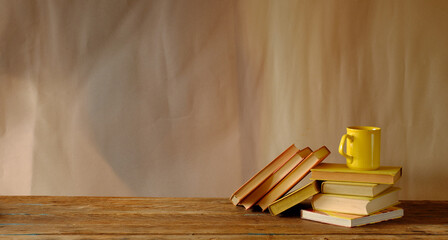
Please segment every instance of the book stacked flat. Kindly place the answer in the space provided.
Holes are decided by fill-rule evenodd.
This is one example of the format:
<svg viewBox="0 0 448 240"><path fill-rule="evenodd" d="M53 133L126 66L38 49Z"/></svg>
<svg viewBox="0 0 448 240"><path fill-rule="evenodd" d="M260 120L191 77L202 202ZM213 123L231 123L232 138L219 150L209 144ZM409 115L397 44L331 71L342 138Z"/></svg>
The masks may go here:
<svg viewBox="0 0 448 240"><path fill-rule="evenodd" d="M312 151L309 147L300 150L294 145L292 145L239 188L230 198L233 204L243 206L248 209L258 206L264 211L273 203L287 193L309 173L311 169L321 163L330 153L327 147L323 146L316 151Z"/></svg>
<svg viewBox="0 0 448 240"><path fill-rule="evenodd" d="M398 193L400 189L393 186L402 175L402 171L401 167L380 167L379 169L370 171L362 171L350 169L344 164L322 163L311 170L311 178L320 182L320 193L314 195L311 201L313 210L301 210L302 218L322 222L349 227L357 226L397 218L403 216L403 209L394 206L398 204Z"/></svg>

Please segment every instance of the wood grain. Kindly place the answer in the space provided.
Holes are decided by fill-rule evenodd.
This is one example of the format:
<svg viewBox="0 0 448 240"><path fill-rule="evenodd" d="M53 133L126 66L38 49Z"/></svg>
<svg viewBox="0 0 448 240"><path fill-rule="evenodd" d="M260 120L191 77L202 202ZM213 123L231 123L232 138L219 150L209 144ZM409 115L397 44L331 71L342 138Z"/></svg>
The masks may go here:
<svg viewBox="0 0 448 240"><path fill-rule="evenodd" d="M214 239L297 239L299 234L301 239L330 239L334 236L338 239L350 239L354 237L361 239L421 239L429 235L434 239L448 239L448 201L404 201L401 205L405 210L405 216L400 219L354 228L346 228L302 220L298 216L298 209L285 215L275 217L263 212L250 210L246 211L241 207L235 207L228 199L206 198L144 198L88 197L14 196L1 196L0 201L0 239L152 239Z"/></svg>

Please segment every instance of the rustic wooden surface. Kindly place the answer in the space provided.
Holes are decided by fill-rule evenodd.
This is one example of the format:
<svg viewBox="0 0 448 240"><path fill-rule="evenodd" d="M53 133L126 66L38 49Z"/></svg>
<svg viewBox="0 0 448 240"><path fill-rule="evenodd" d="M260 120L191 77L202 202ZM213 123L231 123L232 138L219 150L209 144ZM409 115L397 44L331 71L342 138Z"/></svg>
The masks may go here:
<svg viewBox="0 0 448 240"><path fill-rule="evenodd" d="M318 223L299 219L297 211L291 211L286 215L274 217L265 212L255 211L233 206L229 200L212 198L128 198L106 197L56 197L34 196L2 196L0 200L0 239L354 239L421 239L425 238L436 239L448 239L448 201L404 201L401 205L405 210L405 216L400 219L354 228L347 228Z"/></svg>

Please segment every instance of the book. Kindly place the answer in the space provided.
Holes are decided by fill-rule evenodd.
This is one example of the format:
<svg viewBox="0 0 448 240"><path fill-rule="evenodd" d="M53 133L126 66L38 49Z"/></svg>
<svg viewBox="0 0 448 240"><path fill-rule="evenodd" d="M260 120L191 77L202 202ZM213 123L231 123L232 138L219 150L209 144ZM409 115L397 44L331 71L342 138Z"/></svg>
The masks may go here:
<svg viewBox="0 0 448 240"><path fill-rule="evenodd" d="M348 182L328 181L324 181L321 185L321 192L331 194L348 195L361 196L372 197L376 196L387 189L394 185L388 184L366 183Z"/></svg>
<svg viewBox="0 0 448 240"><path fill-rule="evenodd" d="M289 160L265 181L260 185L240 202L239 205L243 205L247 210L253 206L268 192L290 172L305 159L308 155L312 153L312 150L308 147L302 150L301 150Z"/></svg>
<svg viewBox="0 0 448 240"><path fill-rule="evenodd" d="M378 212L371 215L364 216L331 212L327 212L312 210L301 210L301 218L304 219L309 220L335 225L347 227L353 227L360 226L368 224L376 223L393 219L401 218L404 214L404 209L397 207L390 207Z"/></svg>
<svg viewBox="0 0 448 240"><path fill-rule="evenodd" d="M257 173L244 184L236 191L232 195L230 199L235 206L245 197L255 189L274 173L300 150L293 144L283 152L279 156L273 160L261 170Z"/></svg>
<svg viewBox="0 0 448 240"><path fill-rule="evenodd" d="M329 180L338 181L359 182L363 182L385 184L392 184L396 183L402 174L402 167L383 166L375 170L365 171L367 170L354 170L347 167L346 164L324 163L316 167L311 170L311 178L314 180Z"/></svg>
<svg viewBox="0 0 448 240"><path fill-rule="evenodd" d="M362 215L369 215L373 213L391 206L398 204L398 192L399 188L392 187L375 197L366 197L347 195L326 194L320 193L313 196L311 203L314 210L323 211L327 211L344 213Z"/></svg>
<svg viewBox="0 0 448 240"><path fill-rule="evenodd" d="M309 155L296 167L284 178L273 188L256 204L264 211L275 201L282 197L286 193L307 175L311 169L323 161L330 153L330 152L326 146L323 146L317 150L313 152Z"/></svg>
<svg viewBox="0 0 448 240"><path fill-rule="evenodd" d="M275 216L279 214L292 207L293 207L307 199L320 192L319 189L319 183L315 181L312 181L312 182L301 188L290 193L279 199L270 205L269 206L268 208L271 214Z"/></svg>

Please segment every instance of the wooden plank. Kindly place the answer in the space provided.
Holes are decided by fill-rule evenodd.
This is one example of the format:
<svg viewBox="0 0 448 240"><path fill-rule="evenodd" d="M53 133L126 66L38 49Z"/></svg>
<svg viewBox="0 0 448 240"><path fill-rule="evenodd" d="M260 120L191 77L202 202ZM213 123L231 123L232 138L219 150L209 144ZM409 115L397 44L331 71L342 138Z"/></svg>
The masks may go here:
<svg viewBox="0 0 448 240"><path fill-rule="evenodd" d="M391 234L391 239L414 238L425 234L438 235L448 238L448 201L435 202L425 201L404 201L402 206L405 210L405 216L401 219L350 229L303 220L298 217L298 210L282 217L274 217L269 214L256 211L246 211L242 208L233 206L228 199L204 198L126 198L90 197L2 196L0 200L0 237L25 236L31 238L38 236L62 236L77 240L76 236L97 236L99 240L106 236L133 236L137 238L144 236L164 236L170 239L180 236L217 236L230 239L236 238L249 239L255 236L258 240L268 236L271 240L273 236L279 239L287 239L291 236L304 236L335 235L342 238L347 235L368 236Z"/></svg>
<svg viewBox="0 0 448 240"><path fill-rule="evenodd" d="M88 239L95 240L110 240L137 239L146 239L173 240L173 239L180 240L186 239L209 240L217 239L230 240L238 239L239 240L295 240L299 239L308 240L314 240L339 239L343 240L360 239L371 239L394 240L408 240L429 239L440 240L448 238L444 236L412 235L413 236L405 235L334 235L330 236L321 234L322 235L263 235L260 234L256 235L122 235L118 236L114 235L81 235L83 236L63 235L58 236L52 235L16 235L0 236L0 239L17 240L29 240L38 239L55 240L59 239L74 240L84 240Z"/></svg>
<svg viewBox="0 0 448 240"><path fill-rule="evenodd" d="M412 235L426 234L431 235L444 235L448 238L446 231L447 226L433 225L406 226L393 224L395 225L388 227L383 224L383 227L365 227L349 229L334 226L314 225L303 223L299 229L294 229L297 225L288 226L272 225L274 226L248 224L240 226L230 227L227 225L209 225L205 226L198 224L185 224L185 226L177 225L153 225L149 224L143 225L129 224L125 225L107 224L75 224L68 222L61 224L26 224L22 223L16 224L3 224L0 229L0 234L46 235L56 235L60 234L65 235L93 235L97 234L120 235L180 235L184 234L213 235L234 235L238 234L243 235L279 235L283 234L292 235L301 235L326 234L330 235L351 234L365 235L380 234L386 232L391 234ZM312 229L305 229L307 225Z"/></svg>

